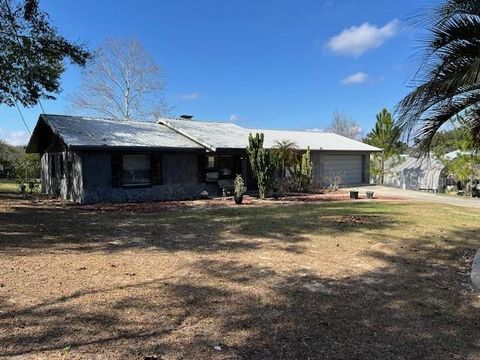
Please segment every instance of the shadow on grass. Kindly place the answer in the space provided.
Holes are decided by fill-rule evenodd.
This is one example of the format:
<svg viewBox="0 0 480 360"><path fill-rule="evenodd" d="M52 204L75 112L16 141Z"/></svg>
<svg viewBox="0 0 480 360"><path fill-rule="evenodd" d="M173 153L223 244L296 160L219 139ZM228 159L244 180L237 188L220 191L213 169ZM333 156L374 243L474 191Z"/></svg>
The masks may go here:
<svg viewBox="0 0 480 360"><path fill-rule="evenodd" d="M381 268L349 277L331 278L307 271L280 272L275 269L258 265L246 265L236 261L220 259L200 259L191 265L192 278L154 280L82 292L22 308L11 305L6 298L0 300L0 349L3 356L32 354L71 346L72 350L85 356L101 355L113 358L131 358L154 354L172 358L295 359L477 359L480 355L480 315L478 297L468 285L467 267L461 260L480 239L477 230L472 228L466 235L465 230L453 230L446 235L458 241L447 249L430 243L430 238L420 238L414 248L399 248L392 252L370 251L366 254L385 263ZM217 352L212 348L218 344L223 351Z"/></svg>
<svg viewBox="0 0 480 360"><path fill-rule="evenodd" d="M299 253L303 251L301 244L309 234L324 235L369 232L401 225L399 221L394 219L396 212L391 210L386 211L385 205L361 203L340 202L336 203L306 204L282 206L199 209L180 210L158 213L123 213L86 211L65 207L25 205L15 206L10 210L0 214L0 253L26 254L30 251L42 250L48 252L68 251L91 252L101 251L116 252L131 249L143 249L167 251L172 252L186 250L197 252L238 251L255 249L266 243L289 245L284 247L286 251Z"/></svg>

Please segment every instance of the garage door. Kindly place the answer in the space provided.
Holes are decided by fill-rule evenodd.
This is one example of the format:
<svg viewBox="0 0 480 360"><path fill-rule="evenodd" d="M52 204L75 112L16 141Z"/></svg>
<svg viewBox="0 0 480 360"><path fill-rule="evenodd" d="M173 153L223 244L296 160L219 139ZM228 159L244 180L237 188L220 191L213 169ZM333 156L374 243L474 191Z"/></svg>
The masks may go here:
<svg viewBox="0 0 480 360"><path fill-rule="evenodd" d="M344 185L362 184L362 155L324 155L324 176L328 177L334 174L340 174L341 178L341 184Z"/></svg>

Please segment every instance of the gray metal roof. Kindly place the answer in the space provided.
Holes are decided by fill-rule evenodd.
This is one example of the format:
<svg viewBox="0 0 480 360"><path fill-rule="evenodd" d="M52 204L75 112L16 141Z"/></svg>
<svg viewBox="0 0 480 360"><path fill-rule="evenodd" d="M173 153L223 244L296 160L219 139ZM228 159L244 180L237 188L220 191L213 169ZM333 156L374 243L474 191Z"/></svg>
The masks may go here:
<svg viewBox="0 0 480 360"><path fill-rule="evenodd" d="M293 141L299 149L306 150L308 146L313 150L336 151L357 151L370 152L381 151L377 148L336 134L331 133L300 131L294 131L244 128L232 123L218 122L213 122L164 118L159 120L159 122L200 143L210 149L214 151L219 148L230 149L245 149L248 145L248 135L251 133L264 133L264 146L267 148L275 147L276 141L287 140Z"/></svg>
<svg viewBox="0 0 480 360"><path fill-rule="evenodd" d="M40 116L39 120L27 148L27 152L38 152L42 131L46 124L56 134L71 148L123 148L127 147L134 148L208 149L212 151L219 149L245 149L248 145L248 137L250 133L264 133L265 137L264 147L269 148L276 146L276 141L287 140L294 142L300 150L304 150L308 147L313 150L373 152L381 150L371 146L342 136L330 133L242 128L236 124L224 122L213 122L163 118L156 123L107 119L88 117L44 114Z"/></svg>
<svg viewBox="0 0 480 360"><path fill-rule="evenodd" d="M203 149L202 146L171 129L156 123L146 122L116 120L87 117L56 115L41 115L39 121L44 120L57 135L70 147L141 147L172 148ZM36 135L34 130L30 144Z"/></svg>

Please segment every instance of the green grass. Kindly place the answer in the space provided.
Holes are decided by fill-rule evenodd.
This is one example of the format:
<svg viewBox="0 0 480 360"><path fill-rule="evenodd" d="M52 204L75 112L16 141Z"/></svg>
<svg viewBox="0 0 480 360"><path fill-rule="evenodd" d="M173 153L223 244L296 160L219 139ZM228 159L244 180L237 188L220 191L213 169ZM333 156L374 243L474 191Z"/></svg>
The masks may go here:
<svg viewBox="0 0 480 360"><path fill-rule="evenodd" d="M19 185L15 180L11 179L0 179L0 193L20 193ZM35 190L34 193L39 193L40 191L40 181L41 180L37 179L37 183L39 184ZM29 193L30 191L27 186L26 192Z"/></svg>
<svg viewBox="0 0 480 360"><path fill-rule="evenodd" d="M10 179L0 179L0 193L13 193L11 192L18 193L19 191L19 186L14 180Z"/></svg>

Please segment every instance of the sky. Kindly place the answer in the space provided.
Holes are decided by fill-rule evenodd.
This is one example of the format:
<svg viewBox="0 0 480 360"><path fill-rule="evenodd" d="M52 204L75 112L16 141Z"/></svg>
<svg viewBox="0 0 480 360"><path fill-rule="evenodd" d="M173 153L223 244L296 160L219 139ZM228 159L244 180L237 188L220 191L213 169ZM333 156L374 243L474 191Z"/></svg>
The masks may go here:
<svg viewBox="0 0 480 360"><path fill-rule="evenodd" d="M305 130L323 130L327 128L335 111L346 113L359 123L365 135L375 124L375 115L385 107L390 110L409 92L409 80L414 72L416 64L413 58L418 52L424 35L423 30L411 26L410 18L436 2L432 0L315 0L139 0L135 1L91 0L75 1L41 0L40 5L50 16L52 22L64 36L71 40L83 43L93 51L105 38L134 38L140 41L163 70L166 84L166 101L172 108L172 116L188 114L202 120L232 121L247 127ZM29 136L17 109L0 105L0 138L12 144L26 144ZM81 82L81 70L69 65L62 78L62 93L53 101L41 101L46 113L65 114L68 110L68 96L78 88ZM33 129L41 110L37 107L21 110L29 128Z"/></svg>

